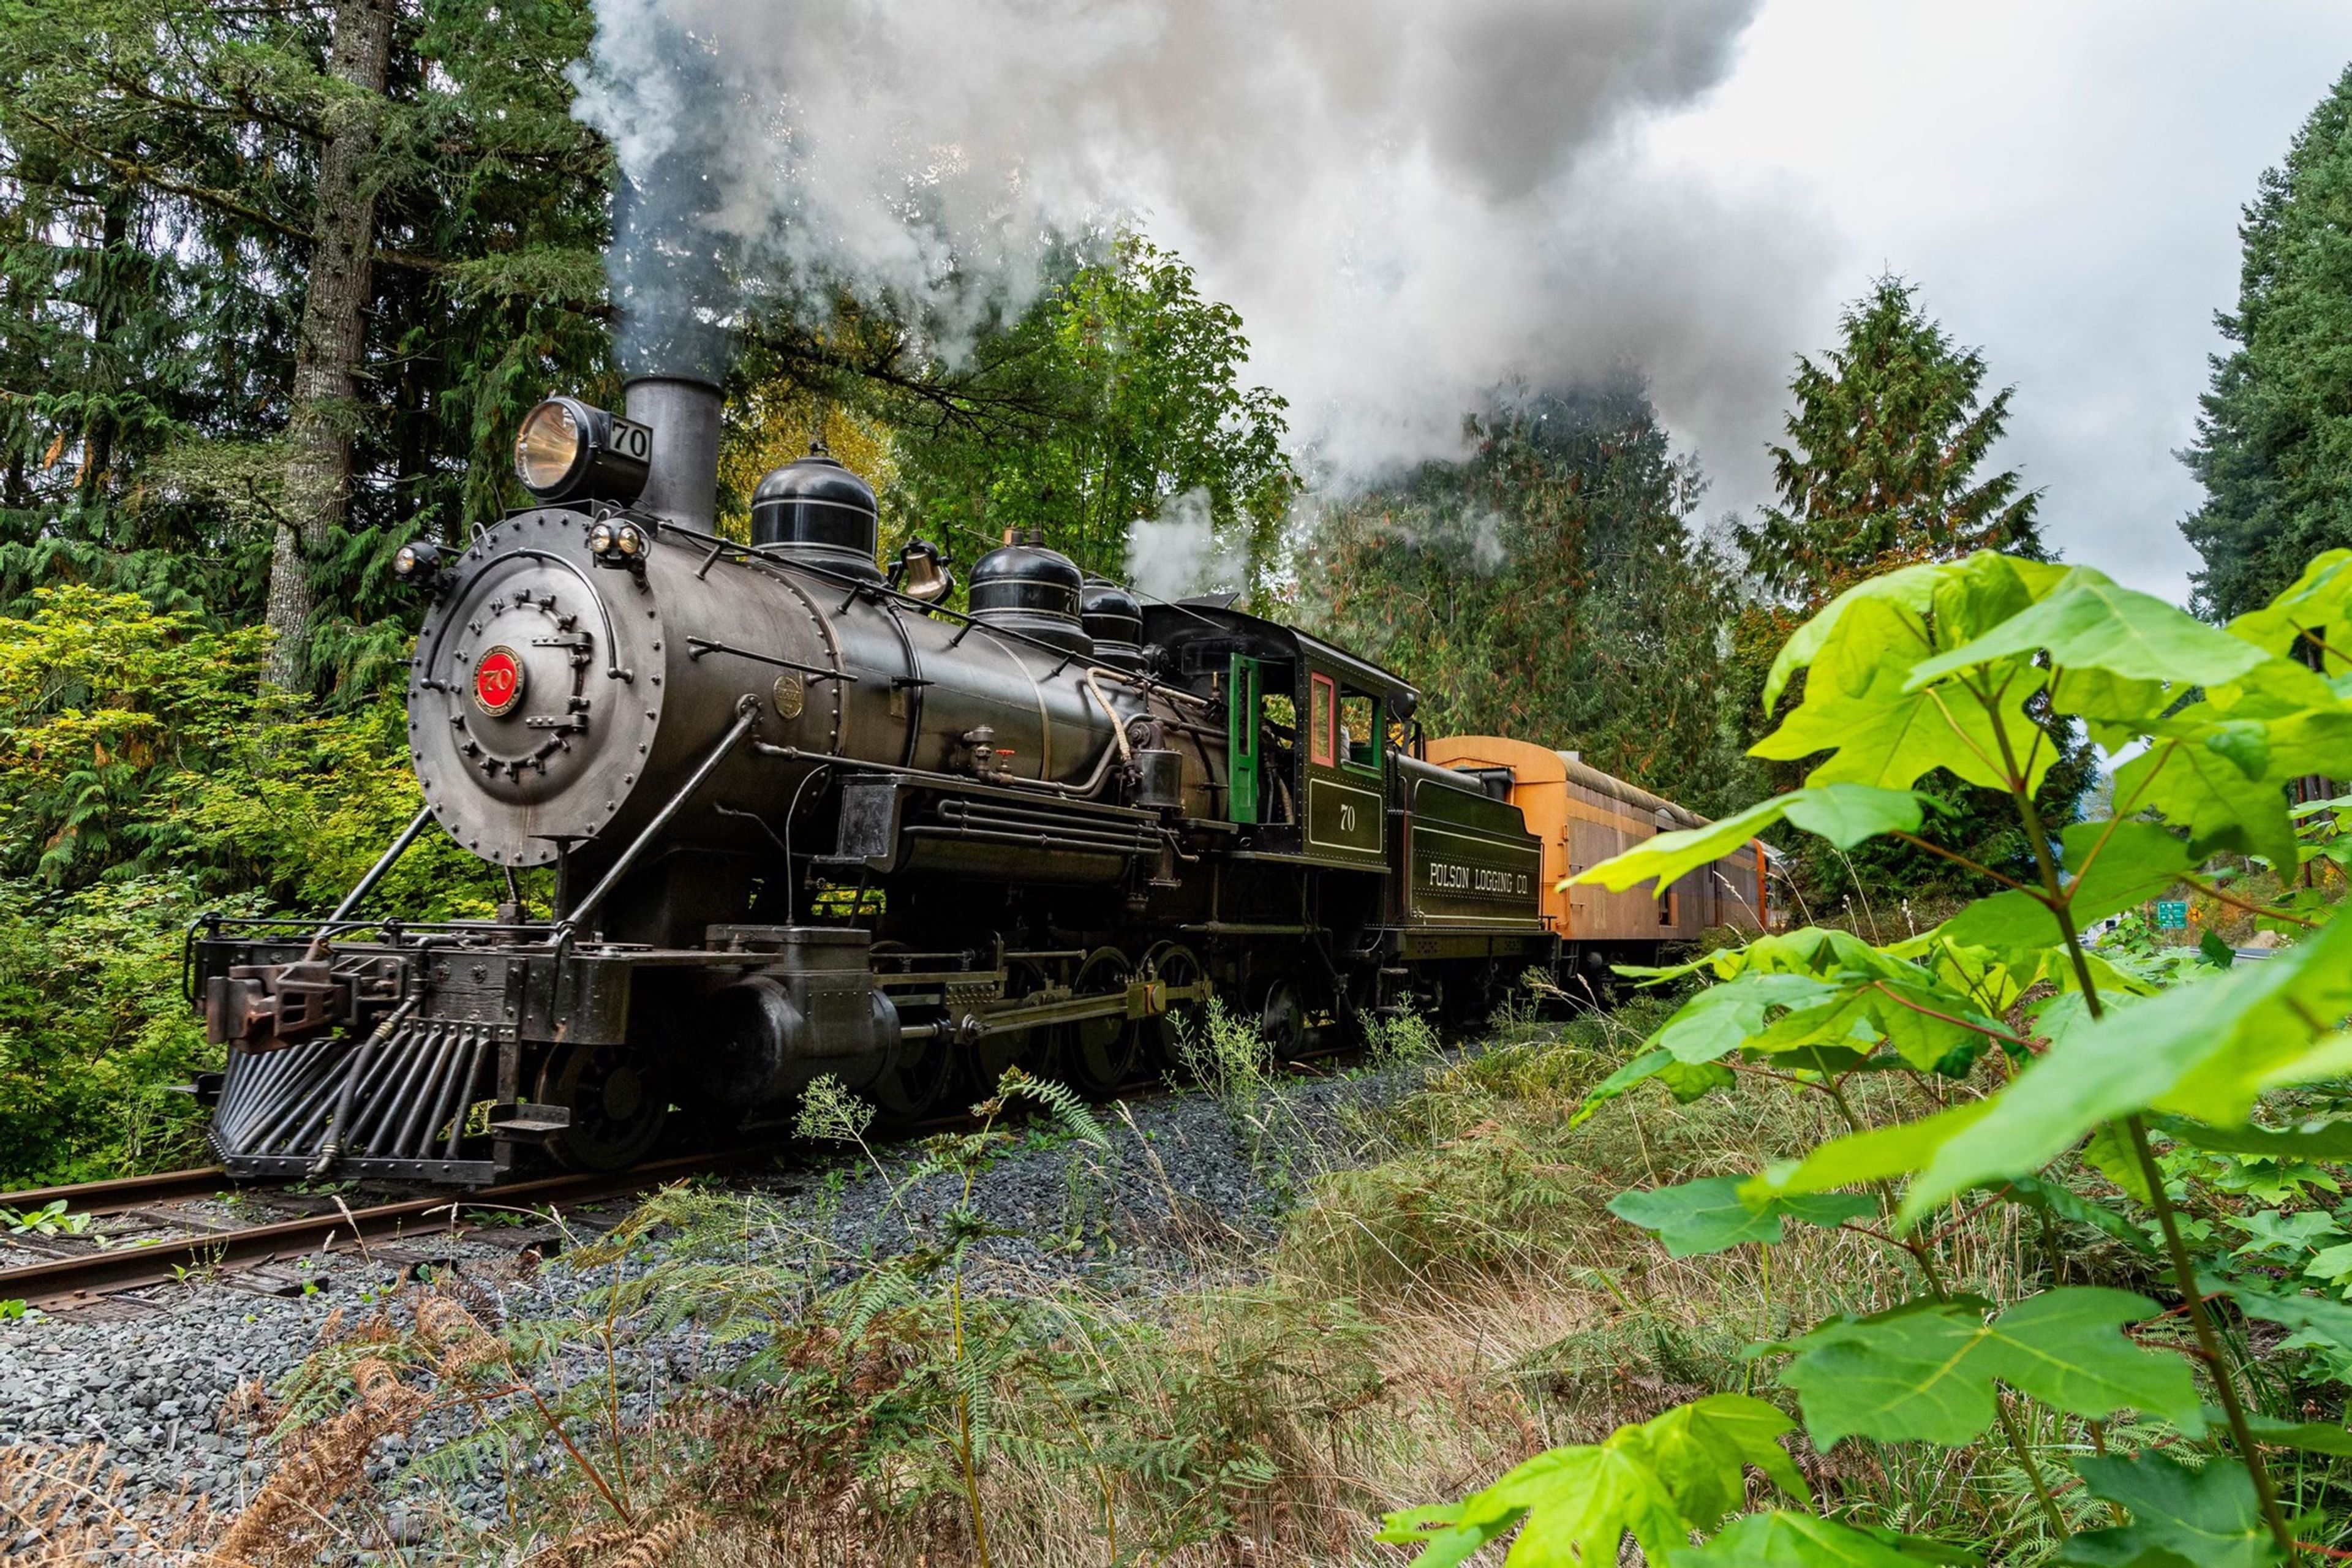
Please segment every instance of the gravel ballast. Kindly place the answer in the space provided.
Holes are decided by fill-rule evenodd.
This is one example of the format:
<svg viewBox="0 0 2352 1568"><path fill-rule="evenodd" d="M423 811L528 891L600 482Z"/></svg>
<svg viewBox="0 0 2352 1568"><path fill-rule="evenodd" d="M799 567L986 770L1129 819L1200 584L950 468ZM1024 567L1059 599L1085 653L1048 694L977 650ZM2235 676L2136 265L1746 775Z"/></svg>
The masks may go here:
<svg viewBox="0 0 2352 1568"><path fill-rule="evenodd" d="M579 1314L614 1273L522 1257L495 1226L458 1238L438 1237L276 1274L315 1282L312 1294L268 1295L224 1279L142 1291L139 1304L89 1316L32 1314L0 1323L0 1446L104 1443L129 1500L152 1509L185 1493L208 1497L216 1511L234 1511L267 1477L270 1458L235 1409L254 1392L275 1387L320 1345L335 1312L345 1328L398 1292L422 1256L455 1269L457 1290L497 1321L532 1321ZM1395 1098L1423 1080L1420 1068L1295 1079L1232 1109L1196 1090L1093 1108L1108 1142L1104 1149L1069 1139L1039 1117L1013 1128L1014 1142L973 1180L971 1205L987 1226L1008 1232L976 1244L972 1267L995 1279L1081 1278L1105 1289L1150 1289L1238 1259L1274 1233L1281 1214L1313 1173L1361 1158L1352 1112ZM794 1168L729 1184L747 1194L741 1255L747 1261L803 1266L827 1258L836 1283L870 1260L906 1250L962 1198L963 1175L942 1171L904 1186L914 1147L880 1146L887 1182L857 1153L827 1164L827 1151L804 1151ZM626 1418L637 1420L746 1347L714 1351L690 1324L619 1343L614 1367ZM460 1429L437 1416L410 1436L380 1443L370 1473L380 1481ZM446 1489L444 1499L484 1526L505 1521L504 1481L488 1473ZM659 1266L669 1240L656 1228L618 1267L635 1271ZM607 1375L601 1347L589 1366L583 1346L580 1366L553 1368L558 1378ZM419 1532L395 1512L395 1536Z"/></svg>

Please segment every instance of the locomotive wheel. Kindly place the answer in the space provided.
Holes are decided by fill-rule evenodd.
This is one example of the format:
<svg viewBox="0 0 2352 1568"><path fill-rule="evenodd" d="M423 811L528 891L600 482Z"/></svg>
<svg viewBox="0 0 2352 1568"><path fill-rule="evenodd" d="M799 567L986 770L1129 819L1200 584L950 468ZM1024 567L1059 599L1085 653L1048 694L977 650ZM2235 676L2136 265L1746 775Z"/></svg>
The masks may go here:
<svg viewBox="0 0 2352 1568"><path fill-rule="evenodd" d="M1181 1067L1179 1037L1188 1031L1196 1040L1205 1026L1205 1006L1197 999L1173 1004L1156 1017L1139 1021L1136 1032L1146 1053L1163 1068ZM1142 966L1159 981L1171 988L1196 986L1203 980L1204 972L1196 956L1181 943L1162 942L1148 951Z"/></svg>
<svg viewBox="0 0 2352 1568"><path fill-rule="evenodd" d="M1091 1097L1106 1097L1126 1084L1134 1074L1142 1053L1142 1025L1122 1014L1085 1020L1055 1032L1059 1037L1057 1073L1072 1087ZM1075 994L1084 996L1125 992L1132 972L1126 957L1116 949L1105 947L1088 956L1073 986Z"/></svg>
<svg viewBox="0 0 2352 1568"><path fill-rule="evenodd" d="M957 1052L951 1040L936 1037L928 1040L900 1046L898 1060L865 1090L886 1123L908 1123L929 1114L947 1096L954 1077Z"/></svg>
<svg viewBox="0 0 2352 1568"><path fill-rule="evenodd" d="M892 1066L863 1091L875 1105L884 1124L904 1125L930 1114L947 1097L953 1083L958 1050L951 1038L936 1037L910 1045L901 1043ZM874 943L868 952L872 961L891 959L908 951L904 943L887 941Z"/></svg>
<svg viewBox="0 0 2352 1568"><path fill-rule="evenodd" d="M605 1045L561 1047L542 1069L536 1095L541 1102L563 1106L571 1111L571 1125L551 1138L547 1150L555 1163L568 1170L615 1171L637 1163L656 1145L667 1123L668 1109L666 1090L635 1055L624 1046Z"/></svg>
<svg viewBox="0 0 2352 1568"><path fill-rule="evenodd" d="M1006 1068L1016 1067L1033 1074L1050 1069L1067 1026L984 1036L971 1050L971 1060L976 1080L974 1087L982 1096L992 1095ZM1005 990L1006 999L1015 1001L1048 987L1054 982L1047 973L1031 961L1014 960L1009 966Z"/></svg>
<svg viewBox="0 0 2352 1568"><path fill-rule="evenodd" d="M1289 979L1278 978L1267 984L1257 1013L1257 1027L1276 1061L1286 1062L1298 1058L1307 1044L1306 1013L1298 987Z"/></svg>

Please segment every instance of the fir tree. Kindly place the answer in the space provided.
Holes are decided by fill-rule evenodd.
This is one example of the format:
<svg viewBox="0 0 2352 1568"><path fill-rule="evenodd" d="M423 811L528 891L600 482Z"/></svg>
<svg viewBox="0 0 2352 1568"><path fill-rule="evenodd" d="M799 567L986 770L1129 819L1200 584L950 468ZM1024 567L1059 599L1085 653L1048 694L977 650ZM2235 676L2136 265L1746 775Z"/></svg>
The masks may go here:
<svg viewBox="0 0 2352 1568"><path fill-rule="evenodd" d="M2218 618L2256 608L2292 582L2313 554L2352 544L2352 69L2347 69L2298 132L2282 166L2264 172L2243 221L2242 276L2237 310L2216 319L2235 350L2215 358L2194 445L2180 456L2207 492L2205 502L2180 525L2204 563L2194 577L2198 609Z"/></svg>
<svg viewBox="0 0 2352 1568"><path fill-rule="evenodd" d="M2004 430L2013 387L1981 397L1986 366L1979 352L1961 349L1916 306L1914 285L1888 275L1840 317L1842 342L1816 361L1801 355L1791 386L1795 405L1784 423L1790 445L1770 447L1780 504L1734 531L1753 572L1775 595L1807 603L1884 566L1921 560L1954 559L1983 547L2042 556L2035 510L2039 491L2025 491L2013 469L1978 476L1990 450Z"/></svg>

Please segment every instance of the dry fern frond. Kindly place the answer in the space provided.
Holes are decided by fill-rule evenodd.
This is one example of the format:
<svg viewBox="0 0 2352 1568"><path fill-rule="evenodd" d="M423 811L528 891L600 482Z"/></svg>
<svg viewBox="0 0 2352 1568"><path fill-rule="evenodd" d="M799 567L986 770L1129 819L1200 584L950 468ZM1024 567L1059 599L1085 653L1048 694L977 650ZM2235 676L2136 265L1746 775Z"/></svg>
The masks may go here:
<svg viewBox="0 0 2352 1568"><path fill-rule="evenodd" d="M685 1508L641 1532L622 1554L614 1560L609 1568L652 1568L665 1561L705 1522L701 1515L692 1508Z"/></svg>
<svg viewBox="0 0 2352 1568"><path fill-rule="evenodd" d="M394 1368L379 1358L367 1357L352 1367L356 1402L335 1416L306 1430L290 1454L222 1537L211 1554L214 1563L247 1568L313 1561L331 1510L362 1478L373 1445L388 1433L406 1430L430 1402L425 1392L401 1383Z"/></svg>
<svg viewBox="0 0 2352 1568"><path fill-rule="evenodd" d="M168 1523L131 1509L121 1498L122 1476L106 1466L103 1447L60 1450L19 1444L0 1449L0 1543L9 1543L8 1561L30 1564L81 1564L98 1562L161 1562L184 1560L215 1526L208 1506L199 1499Z"/></svg>

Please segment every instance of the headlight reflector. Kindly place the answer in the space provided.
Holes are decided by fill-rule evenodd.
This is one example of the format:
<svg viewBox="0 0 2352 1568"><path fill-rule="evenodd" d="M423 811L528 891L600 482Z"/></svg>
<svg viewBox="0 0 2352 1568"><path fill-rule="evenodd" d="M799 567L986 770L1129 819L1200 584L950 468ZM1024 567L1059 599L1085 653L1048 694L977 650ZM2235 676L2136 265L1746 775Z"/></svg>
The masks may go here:
<svg viewBox="0 0 2352 1568"><path fill-rule="evenodd" d="M515 460L517 476L526 488L541 496L561 489L581 464L587 446L583 422L563 398L541 403L526 416L518 434Z"/></svg>

